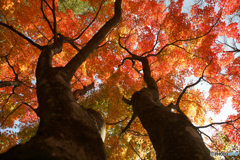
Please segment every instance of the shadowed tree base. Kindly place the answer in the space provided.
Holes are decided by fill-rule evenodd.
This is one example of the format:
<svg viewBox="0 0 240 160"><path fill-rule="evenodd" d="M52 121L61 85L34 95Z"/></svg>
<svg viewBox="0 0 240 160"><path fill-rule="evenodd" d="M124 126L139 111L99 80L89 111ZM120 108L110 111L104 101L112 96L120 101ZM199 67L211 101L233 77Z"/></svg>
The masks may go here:
<svg viewBox="0 0 240 160"><path fill-rule="evenodd" d="M170 107L167 107L159 103L157 104L150 98L149 94L151 94L150 90L146 88L139 91L134 94L132 98L133 104L132 104L134 112L136 113L140 120L143 126L147 131L156 152L158 160L213 160L213 157L210 156L210 152L205 145L201 137L189 120L183 113L178 114L176 113L172 113Z"/></svg>
<svg viewBox="0 0 240 160"><path fill-rule="evenodd" d="M212 160L214 159L210 156L210 152L205 145L201 137L186 115L181 111L179 107L171 103L170 105L166 107L161 103L159 101L159 96L158 87L154 79L152 78L148 61L146 57L142 57L132 54L133 59L141 61L142 63L144 75L144 80L147 84L147 88L144 88L138 91L133 94L131 99L128 103L132 105L134 113L134 115L138 116L143 126L147 131L149 136L157 155L157 160ZM178 110L178 113L171 112L171 109L174 109ZM126 126L129 127L130 123ZM127 128L123 129L126 130Z"/></svg>

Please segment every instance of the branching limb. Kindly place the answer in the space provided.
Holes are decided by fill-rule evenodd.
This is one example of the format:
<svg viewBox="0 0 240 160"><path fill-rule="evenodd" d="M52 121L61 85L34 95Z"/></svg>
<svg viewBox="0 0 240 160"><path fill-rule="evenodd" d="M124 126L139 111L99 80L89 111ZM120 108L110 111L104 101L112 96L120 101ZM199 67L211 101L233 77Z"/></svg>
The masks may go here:
<svg viewBox="0 0 240 160"><path fill-rule="evenodd" d="M130 126L137 116L134 112L133 114L130 121L128 122L127 126L123 129L122 130L120 134L120 135L126 132L127 129L131 127ZM132 104L130 100L129 100L123 96L122 99L125 103L131 105Z"/></svg>
<svg viewBox="0 0 240 160"><path fill-rule="evenodd" d="M102 27L92 38L73 58L69 61L65 67L65 68L68 73L68 79L71 79L74 74L78 68L90 55L98 46L102 41L111 29L122 19L122 15L121 8L122 0L116 0L115 3L114 10L115 8L115 13L113 17L108 21Z"/></svg>
<svg viewBox="0 0 240 160"><path fill-rule="evenodd" d="M117 122L111 123L105 123L108 125L116 125L126 120L128 117L124 118L124 119Z"/></svg>
<svg viewBox="0 0 240 160"><path fill-rule="evenodd" d="M223 44L231 48L233 51L224 51L227 52L240 52L240 48L239 50L236 45L235 43L235 47L232 46L226 43L222 42L218 40L215 41L222 44Z"/></svg>
<svg viewBox="0 0 240 160"><path fill-rule="evenodd" d="M217 83L208 82L207 80L203 78L204 81L210 84L216 84L225 86L229 88L236 93L240 94L240 92L239 92L233 88L229 85L226 85L222 83L217 82ZM217 81L217 80L211 77L203 76L210 79L213 79Z"/></svg>
<svg viewBox="0 0 240 160"><path fill-rule="evenodd" d="M133 130L129 130L130 133L131 131L133 135L138 136L150 136L147 134L142 134L138 132Z"/></svg>
<svg viewBox="0 0 240 160"><path fill-rule="evenodd" d="M131 105L131 101L126 98L123 96L122 99L126 104Z"/></svg>
<svg viewBox="0 0 240 160"><path fill-rule="evenodd" d="M131 143L129 141L129 143L131 147L141 160L143 160L141 157L133 147Z"/></svg>
<svg viewBox="0 0 240 160"><path fill-rule="evenodd" d="M160 54L161 54L161 53L165 48L169 46L174 45L178 42L191 41L196 40L205 36L209 34L215 26L216 26L220 19L222 14L221 10L220 12L220 16L219 17L213 25L209 30L209 31L202 35L192 38L184 39L180 39L175 41L171 43L166 44L165 46L161 48L159 52L156 54L150 54L145 57L156 56Z"/></svg>
<svg viewBox="0 0 240 160"><path fill-rule="evenodd" d="M41 0L41 10L44 18L48 24L48 25L50 28L53 34L54 34L54 30L49 20L46 16L44 12L43 5L43 1L45 0Z"/></svg>
<svg viewBox="0 0 240 160"><path fill-rule="evenodd" d="M178 98L177 101L176 105L179 109L180 111L179 104L180 102L182 97L188 88L192 87L198 84L201 80L202 78L203 80L204 73L207 67L211 64L212 60L211 60L209 64L205 67L202 73L202 75L198 80L198 81L190 85L186 86Z"/></svg>
<svg viewBox="0 0 240 160"><path fill-rule="evenodd" d="M80 80L82 75L80 75L79 79L74 73L74 76L76 80L76 81L71 84L71 86L72 86L78 82L80 82L82 84Z"/></svg>
<svg viewBox="0 0 240 160"><path fill-rule="evenodd" d="M89 24L82 32L80 35L75 38L72 39L74 40L74 41L80 38L85 32L92 24L96 19L100 11L102 6L105 1L106 0L102 0L102 1L98 10L94 18L93 19ZM73 36L75 37L77 35Z"/></svg>
<svg viewBox="0 0 240 160"><path fill-rule="evenodd" d="M157 35L155 43L152 49L142 54L141 56L145 56L144 55L152 52L157 45L158 43L159 34L161 30L160 28L159 31L158 30Z"/></svg>
<svg viewBox="0 0 240 160"><path fill-rule="evenodd" d="M31 108L35 113L35 109L30 105L27 103L23 102L15 108L11 113L6 116L0 125L0 129L2 127L4 123L8 118L10 116L19 108L24 104Z"/></svg>
<svg viewBox="0 0 240 160"><path fill-rule="evenodd" d="M31 108L36 114L36 110L38 109L34 109L32 106L25 102L21 103L24 104Z"/></svg>
<svg viewBox="0 0 240 160"><path fill-rule="evenodd" d="M32 89L36 89L38 88L29 86L22 82L22 85L26 86L28 88Z"/></svg>
<svg viewBox="0 0 240 160"><path fill-rule="evenodd" d="M0 125L0 129L2 126L9 116L13 114L17 109L23 105L23 103L22 103L16 107L11 113L6 116Z"/></svg>
<svg viewBox="0 0 240 160"><path fill-rule="evenodd" d="M125 50L126 52L132 56L135 54L131 53L131 51L130 51L125 47L122 45L120 40L122 37L121 38L119 34L119 38L118 42L119 46Z"/></svg>
<svg viewBox="0 0 240 160"><path fill-rule="evenodd" d="M8 54L2 57L6 58L5 59L8 65L12 70L15 76L15 81L0 81L0 88L4 87L11 86L17 87L23 84L23 82L22 82L18 79L18 75L15 70L14 68L10 63L8 59L8 57L12 51L12 49L15 47L13 46L10 50Z"/></svg>
<svg viewBox="0 0 240 160"><path fill-rule="evenodd" d="M7 63L12 70L15 76L15 80L18 81L20 81L18 79L18 75L15 71L13 66L12 66L8 60L8 58L7 58L11 52L14 47L12 47L8 54L5 56L4 56Z"/></svg>
<svg viewBox="0 0 240 160"><path fill-rule="evenodd" d="M170 84L174 87L182 92L184 90L182 89L176 85L162 78L159 78L156 82L160 81L161 80L162 80ZM194 95L197 99L198 97L198 99L201 104L201 99L195 94L187 92L185 92L185 94L189 94ZM163 100L166 96L163 98L162 98Z"/></svg>
<svg viewBox="0 0 240 160"><path fill-rule="evenodd" d="M0 88L7 87L8 86L12 86L17 87L22 85L23 83L20 81L0 81Z"/></svg>
<svg viewBox="0 0 240 160"><path fill-rule="evenodd" d="M78 97L81 96L85 95L87 92L88 91L94 88L94 81L93 83L87 86L83 86L83 89L78 89L73 92L73 94L76 100L78 100Z"/></svg>
<svg viewBox="0 0 240 160"><path fill-rule="evenodd" d="M240 117L239 117L234 120L223 122L217 122L213 123L203 126L196 126L196 128L206 128L211 126L212 128L214 124L215 125L219 125L226 124L233 125L231 123L236 121L240 119ZM236 129L234 125L233 127Z"/></svg>
<svg viewBox="0 0 240 160"><path fill-rule="evenodd" d="M21 13L18 14L22 14L20 15L27 21L28 21L34 26L38 33L42 35L48 42L49 40L40 30L29 18L25 16Z"/></svg>
<svg viewBox="0 0 240 160"><path fill-rule="evenodd" d="M80 50L80 49L76 44L73 39L69 38L70 37L65 37L65 36L59 33L58 35L64 38L64 42L69 43L73 48L79 52Z"/></svg>
<svg viewBox="0 0 240 160"><path fill-rule="evenodd" d="M44 1L51 11L53 11L54 6L53 9L46 0L44 0Z"/></svg>
<svg viewBox="0 0 240 160"><path fill-rule="evenodd" d="M204 134L212 143L212 139L209 137L211 136L209 136L205 133L199 130L197 131L201 134Z"/></svg>
<svg viewBox="0 0 240 160"><path fill-rule="evenodd" d="M171 44L174 46L184 50L187 54L188 52L188 54L201 59L205 61L207 60L205 59L204 58L191 53L186 50L186 49L175 44Z"/></svg>
<svg viewBox="0 0 240 160"><path fill-rule="evenodd" d="M1 110L1 111L4 116L4 109L9 100L14 93L14 88L13 86L13 90L11 94L10 94L6 100L6 101L2 107Z"/></svg>
<svg viewBox="0 0 240 160"><path fill-rule="evenodd" d="M9 29L14 32L21 37L26 40L31 44L41 50L43 49L43 46L41 46L38 44L34 42L29 38L27 37L23 34L18 31L11 26L10 26L7 24L0 22L0 26L1 25Z"/></svg>
<svg viewBox="0 0 240 160"><path fill-rule="evenodd" d="M57 24L56 20L55 7L55 0L52 0L52 10L54 22L53 23L53 27L54 41L56 44L57 40Z"/></svg>
<svg viewBox="0 0 240 160"><path fill-rule="evenodd" d="M122 130L120 134L120 135L126 132L128 128L129 130L130 126L135 119L136 119L137 116L134 112L130 120L125 128L123 129Z"/></svg>

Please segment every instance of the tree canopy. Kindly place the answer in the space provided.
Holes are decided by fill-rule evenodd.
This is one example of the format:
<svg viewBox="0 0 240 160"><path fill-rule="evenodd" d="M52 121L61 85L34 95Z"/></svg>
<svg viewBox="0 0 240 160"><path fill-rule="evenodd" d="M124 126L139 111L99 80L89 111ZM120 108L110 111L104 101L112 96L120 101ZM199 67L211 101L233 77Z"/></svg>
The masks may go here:
<svg viewBox="0 0 240 160"><path fill-rule="evenodd" d="M135 55L147 57L149 61L152 77L157 81L160 102L166 106L172 103L179 104L180 108L199 129L206 127L214 127L213 120L206 115L209 111L218 114L230 97L232 101L232 108L237 111L238 115L230 115L222 127L222 132L216 131L217 135L213 139L218 136L227 139L227 143L210 143L207 136L202 134L210 148L220 151L226 146L235 146L240 144L239 130L240 126L240 50L238 46L240 42L239 25L240 1L232 0L201 0L187 8L188 12L184 11L183 7L187 2L183 0L171 0L167 1L157 0L122 0L122 19L118 25L112 29L101 43L86 60L75 73L71 81L71 88L72 92L90 85L94 82L94 87L79 98L78 103L88 108L101 112L107 124L107 131L105 146L109 160L122 158L131 159L140 158L155 159L155 154L151 142L139 119L136 120L124 134L120 135L121 131L127 124L133 112L131 106L125 103L122 98L130 99L134 92L146 87L143 77L142 64L131 57ZM115 1L111 0L100 1L96 0L81 1L71 0L1 0L0 33L1 49L0 58L0 84L1 88L0 111L0 124L1 128L0 137L0 153L6 152L9 148L17 144L27 142L37 131L40 120L35 112L38 106L38 102L36 94L36 81L35 72L38 59L41 52L40 48L54 42L56 37L52 35L64 36L69 43L64 45L61 53L54 55L52 63L54 67L65 66L92 38L106 22L114 16L114 5ZM210 85L208 94L194 85L203 83ZM199 78L197 82L187 80L193 76Z"/></svg>

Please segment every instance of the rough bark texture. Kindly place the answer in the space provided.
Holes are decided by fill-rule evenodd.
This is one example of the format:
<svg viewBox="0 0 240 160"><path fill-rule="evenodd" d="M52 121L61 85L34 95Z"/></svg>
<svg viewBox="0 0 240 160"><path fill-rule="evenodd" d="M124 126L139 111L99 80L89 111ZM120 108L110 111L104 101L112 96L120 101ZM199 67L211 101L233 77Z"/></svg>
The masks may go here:
<svg viewBox="0 0 240 160"><path fill-rule="evenodd" d="M58 37L54 37L54 44L41 47L37 47L42 50L42 52L38 60L36 71L37 85L37 94L39 105L37 113L40 118L40 125L36 136L31 139L28 143L16 146L5 153L0 155L0 160L102 160L107 159L103 141L98 131L103 128L98 126L103 119L96 111L86 109L79 105L71 92L69 84L73 75L79 67L100 43L111 29L121 20L121 0L116 0L115 5L115 16L109 20L78 53L65 67L60 67L52 68L52 59L53 55L60 53L62 50L63 43L69 42L67 38L59 34ZM19 33L16 29L14 33ZM10 29L12 28L3 25Z"/></svg>
<svg viewBox="0 0 240 160"><path fill-rule="evenodd" d="M57 45L45 46L39 58L36 72L37 78L37 93L39 105L39 110L38 115L40 118L40 123L37 135L28 143L14 147L6 153L0 156L1 159L62 159L66 160L79 159L100 159L98 160L106 159L106 155L103 142L97 128L95 118L85 109L77 103L70 89L69 83L70 81L67 70L64 68L52 68L51 61L53 55L61 52L62 43Z"/></svg>
<svg viewBox="0 0 240 160"><path fill-rule="evenodd" d="M147 59L143 58L144 59L139 59L142 61L144 74L144 79L148 87L134 93L131 100L132 105L134 113L138 116L143 126L147 131L150 137L152 143L156 152L158 160L193 160L212 160L214 159L210 156L210 152L204 144L201 137L187 117L182 111L180 114L172 113L170 108L178 108L172 104L168 107L166 107L158 101L158 89L156 83L152 77L150 71Z"/></svg>
<svg viewBox="0 0 240 160"><path fill-rule="evenodd" d="M22 82L18 81L1 81L0 84L0 88L10 86L12 86L16 87L22 85Z"/></svg>

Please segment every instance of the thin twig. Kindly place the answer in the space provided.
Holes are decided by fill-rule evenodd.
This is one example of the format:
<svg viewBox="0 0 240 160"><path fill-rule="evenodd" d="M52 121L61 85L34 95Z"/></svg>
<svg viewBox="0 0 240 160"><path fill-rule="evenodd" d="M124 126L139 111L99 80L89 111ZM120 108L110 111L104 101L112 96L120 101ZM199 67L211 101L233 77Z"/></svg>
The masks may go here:
<svg viewBox="0 0 240 160"><path fill-rule="evenodd" d="M141 157L133 147L130 141L129 143L130 145L133 150L138 156L141 160L143 160Z"/></svg>
<svg viewBox="0 0 240 160"><path fill-rule="evenodd" d="M41 46L33 41L29 38L27 37L23 34L15 29L11 26L7 24L0 22L0 26L1 25L9 29L17 34L21 37L26 40L31 44L41 50L43 49L43 46Z"/></svg>
<svg viewBox="0 0 240 160"><path fill-rule="evenodd" d="M196 126L196 128L206 128L211 126L212 128L213 125L217 125L228 124L236 121L240 119L240 117L237 118L237 119L229 121L223 122L217 122L213 123L203 126Z"/></svg>
<svg viewBox="0 0 240 160"><path fill-rule="evenodd" d="M117 122L111 123L108 122L105 124L110 125L116 125L126 120L128 117L126 117L126 118Z"/></svg>
<svg viewBox="0 0 240 160"><path fill-rule="evenodd" d="M176 106L179 107L179 104L182 97L188 88L192 87L198 84L201 80L202 78L203 80L204 73L207 67L211 64L212 60L211 60L209 64L205 67L202 73L202 76L198 79L199 80L194 83L190 85L186 86L180 95L177 100Z"/></svg>
<svg viewBox="0 0 240 160"><path fill-rule="evenodd" d="M80 38L85 32L92 24L96 19L100 11L102 6L105 1L106 0L102 0L102 1L98 10L94 18L93 19L89 24L82 32L80 35L75 38L72 39L74 40L74 41ZM77 35L73 36L75 37Z"/></svg>

